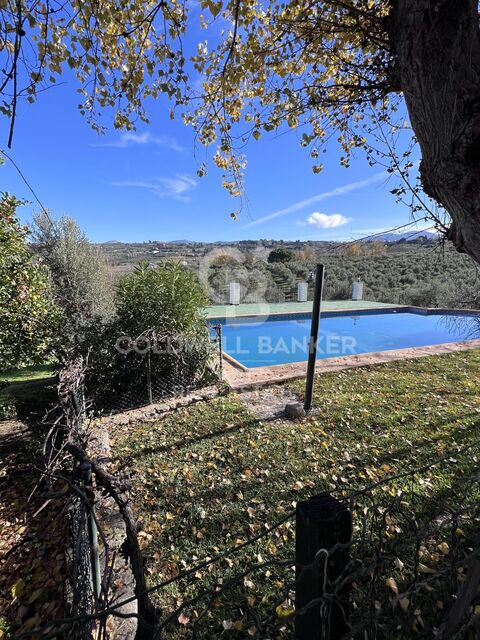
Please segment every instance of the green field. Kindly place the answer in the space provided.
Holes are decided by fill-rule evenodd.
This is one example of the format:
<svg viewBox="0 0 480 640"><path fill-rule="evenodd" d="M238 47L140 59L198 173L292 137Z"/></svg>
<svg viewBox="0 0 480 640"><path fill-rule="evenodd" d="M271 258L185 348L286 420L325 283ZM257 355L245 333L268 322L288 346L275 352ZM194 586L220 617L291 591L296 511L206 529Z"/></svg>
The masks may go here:
<svg viewBox="0 0 480 640"><path fill-rule="evenodd" d="M444 576L467 552L469 537L478 528L478 472L480 405L478 381L480 351L437 356L323 375L317 378L315 397L316 413L296 424L282 419L260 422L244 407L236 393L181 410L155 422L118 427L111 433L117 465L127 465L133 480L135 508L144 528L140 536L148 557L147 569L152 585L173 577L180 571L222 551L230 549L228 558L160 590L156 596L165 614L174 611L168 638L189 637L197 620L198 637L261 637L275 629L276 637L290 637L289 616L292 607L290 586L294 548L294 520L290 520L248 548L234 551L241 543L262 532L291 511L297 501L326 490L338 497L380 483L354 502L354 526L358 537L360 523L367 523L378 545L385 535L386 558L376 578L379 624L377 637L432 637L432 628L441 622L452 601L453 586ZM368 583L361 587L354 588L355 616L367 610ZM194 597L204 589L216 589L203 616L208 597L176 610L184 598ZM374 551L364 541L353 549L365 565ZM429 587L418 586L413 598L410 592L412 581L425 574ZM378 521L377 514L391 513L386 524ZM261 567L237 579L251 564ZM453 509L457 514L454 527L449 519ZM398 598L392 591L392 583L399 589ZM295 387L300 394L303 387L299 382ZM407 522L415 522L416 531Z"/></svg>

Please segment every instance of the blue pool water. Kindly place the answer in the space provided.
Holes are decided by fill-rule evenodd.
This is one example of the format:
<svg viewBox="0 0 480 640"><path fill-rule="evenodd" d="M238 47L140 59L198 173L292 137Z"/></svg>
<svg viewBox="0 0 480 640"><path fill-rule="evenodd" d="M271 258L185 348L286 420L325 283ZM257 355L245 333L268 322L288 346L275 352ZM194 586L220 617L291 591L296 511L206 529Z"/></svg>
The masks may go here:
<svg viewBox="0 0 480 640"><path fill-rule="evenodd" d="M469 313L445 314L430 312L425 314L399 310L386 312L359 312L321 316L317 357L321 359L358 354L461 341L480 338L480 314ZM305 361L308 357L308 349L311 318L310 314L271 317L267 319L247 318L212 320L211 324L222 323L223 350L246 367L257 367Z"/></svg>

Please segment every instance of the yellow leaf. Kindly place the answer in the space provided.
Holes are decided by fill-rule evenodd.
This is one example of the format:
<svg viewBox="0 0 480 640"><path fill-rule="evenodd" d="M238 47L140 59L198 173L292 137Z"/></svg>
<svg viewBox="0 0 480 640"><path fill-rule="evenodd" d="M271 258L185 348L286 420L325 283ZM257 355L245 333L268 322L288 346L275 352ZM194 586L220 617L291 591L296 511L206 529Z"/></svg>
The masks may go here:
<svg viewBox="0 0 480 640"><path fill-rule="evenodd" d="M243 628L243 622L240 620L238 620L233 623L233 628L238 631L241 631Z"/></svg>
<svg viewBox="0 0 480 640"><path fill-rule="evenodd" d="M457 528L455 532L458 538L459 537L465 537L465 533L464 533L463 529L459 528Z"/></svg>
<svg viewBox="0 0 480 640"><path fill-rule="evenodd" d="M25 583L23 579L19 579L11 588L11 593L13 598L17 598L23 592L25 585Z"/></svg>
<svg viewBox="0 0 480 640"><path fill-rule="evenodd" d="M479 604L475 606L474 610L474 614L478 616L480 616L480 604Z"/></svg>
<svg viewBox="0 0 480 640"><path fill-rule="evenodd" d="M447 555L449 552L449 546L447 542L443 542L439 544L437 548L442 554Z"/></svg>
<svg viewBox="0 0 480 640"><path fill-rule="evenodd" d="M386 585L397 595L398 595L398 587L396 582L394 578L393 577L389 577L386 581Z"/></svg>
<svg viewBox="0 0 480 640"><path fill-rule="evenodd" d="M283 605L280 605L276 607L276 613L278 618L285 618L289 617L294 613L294 609L291 607L287 607Z"/></svg>

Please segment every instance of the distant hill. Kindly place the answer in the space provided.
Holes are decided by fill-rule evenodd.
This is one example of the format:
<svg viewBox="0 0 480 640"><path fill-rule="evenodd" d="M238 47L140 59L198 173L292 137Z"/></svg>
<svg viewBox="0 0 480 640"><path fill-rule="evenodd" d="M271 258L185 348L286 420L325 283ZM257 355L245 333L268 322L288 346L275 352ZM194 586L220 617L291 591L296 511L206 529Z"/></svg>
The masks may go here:
<svg viewBox="0 0 480 640"><path fill-rule="evenodd" d="M415 241L421 237L425 237L427 241L437 240L438 234L427 231L419 231L417 232L393 233L386 233L378 235L372 236L371 238L372 241L376 241L392 243L403 241ZM371 239L366 239L368 241Z"/></svg>

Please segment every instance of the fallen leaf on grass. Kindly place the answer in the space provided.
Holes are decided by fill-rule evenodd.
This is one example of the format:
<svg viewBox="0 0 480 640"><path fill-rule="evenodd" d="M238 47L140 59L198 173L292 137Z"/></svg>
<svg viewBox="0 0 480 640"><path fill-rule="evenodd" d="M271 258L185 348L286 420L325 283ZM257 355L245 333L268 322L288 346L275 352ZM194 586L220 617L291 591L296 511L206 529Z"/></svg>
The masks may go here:
<svg viewBox="0 0 480 640"><path fill-rule="evenodd" d="M386 581L386 585L397 595L398 595L398 587L396 582L394 578L393 577L389 577Z"/></svg>
<svg viewBox="0 0 480 640"><path fill-rule="evenodd" d="M294 609L287 605L283 604L276 607L276 614L278 618L285 618L289 617L294 614Z"/></svg>
<svg viewBox="0 0 480 640"><path fill-rule="evenodd" d="M182 612L178 617L178 622L183 625L187 625L191 619Z"/></svg>

